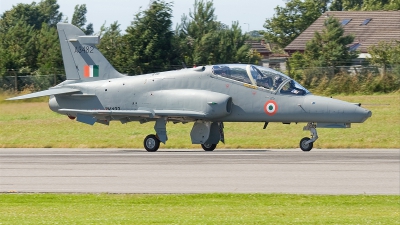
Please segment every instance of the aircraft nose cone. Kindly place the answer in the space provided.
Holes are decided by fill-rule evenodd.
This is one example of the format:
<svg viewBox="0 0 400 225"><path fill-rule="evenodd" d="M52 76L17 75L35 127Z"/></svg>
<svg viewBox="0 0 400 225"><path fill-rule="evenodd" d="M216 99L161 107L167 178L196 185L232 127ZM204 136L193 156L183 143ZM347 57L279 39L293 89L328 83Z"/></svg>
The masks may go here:
<svg viewBox="0 0 400 225"><path fill-rule="evenodd" d="M368 119L368 118L372 116L372 112L369 110L363 108L358 105L340 100L318 96L310 96L305 98L303 105L304 111L312 115L312 119L315 121L339 123L361 123Z"/></svg>
<svg viewBox="0 0 400 225"><path fill-rule="evenodd" d="M356 112L358 114L362 116L361 122L363 122L368 119L368 118L372 116L372 112L369 110L365 109L361 107L357 107Z"/></svg>
<svg viewBox="0 0 400 225"><path fill-rule="evenodd" d="M372 112L368 110L367 117L368 118L372 116Z"/></svg>
<svg viewBox="0 0 400 225"><path fill-rule="evenodd" d="M344 103L342 104L343 112L343 117L348 119L348 122L362 123L370 117L372 116L372 112L371 111L361 107L352 103Z"/></svg>

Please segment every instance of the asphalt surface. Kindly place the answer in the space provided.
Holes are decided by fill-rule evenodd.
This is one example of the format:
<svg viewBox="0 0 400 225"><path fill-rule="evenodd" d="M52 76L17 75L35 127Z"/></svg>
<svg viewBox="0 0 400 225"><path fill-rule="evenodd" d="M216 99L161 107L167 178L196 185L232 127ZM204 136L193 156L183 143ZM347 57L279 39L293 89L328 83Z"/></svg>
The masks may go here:
<svg viewBox="0 0 400 225"><path fill-rule="evenodd" d="M160 150L154 153L149 153L142 150L120 149L0 149L0 192L11 192L96 193L213 193L217 192L232 193L289 193L312 194L379 194L400 195L400 150L376 149L372 150L354 149L314 149L310 152L303 152L299 150L216 150L212 152L207 152L200 150Z"/></svg>

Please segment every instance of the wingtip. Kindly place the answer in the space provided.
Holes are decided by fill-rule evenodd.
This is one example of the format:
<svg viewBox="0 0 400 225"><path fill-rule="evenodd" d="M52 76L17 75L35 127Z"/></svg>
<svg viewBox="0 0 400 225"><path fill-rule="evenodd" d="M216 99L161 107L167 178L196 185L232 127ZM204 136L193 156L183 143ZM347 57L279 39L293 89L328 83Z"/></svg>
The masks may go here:
<svg viewBox="0 0 400 225"><path fill-rule="evenodd" d="M14 97L6 99L4 100L8 101L21 100L21 97L20 99L21 96L16 96L18 97Z"/></svg>

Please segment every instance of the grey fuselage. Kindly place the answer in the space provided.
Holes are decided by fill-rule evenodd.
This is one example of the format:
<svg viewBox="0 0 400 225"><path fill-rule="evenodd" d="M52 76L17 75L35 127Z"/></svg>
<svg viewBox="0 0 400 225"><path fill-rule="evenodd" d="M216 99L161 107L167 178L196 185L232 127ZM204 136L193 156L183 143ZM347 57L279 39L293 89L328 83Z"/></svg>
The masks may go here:
<svg viewBox="0 0 400 225"><path fill-rule="evenodd" d="M204 120L214 122L281 122L285 123L298 122L333 123L361 123L371 116L371 112L354 104L330 98L317 96L311 94L301 95L282 94L277 90L271 90L251 85L212 73L212 66L206 66L201 68L187 69L143 75L133 76L88 82L69 80L57 86L71 88L80 90L82 94L58 95L50 97L49 106L53 111L75 117L77 113L63 112L59 109L96 110L124 111L129 110L152 110L156 113L154 117L145 115L132 117L117 114L104 116L103 120L140 121L146 122L155 120L165 114L168 121L185 122ZM277 105L273 115L266 113L265 104L271 100L275 101Z"/></svg>

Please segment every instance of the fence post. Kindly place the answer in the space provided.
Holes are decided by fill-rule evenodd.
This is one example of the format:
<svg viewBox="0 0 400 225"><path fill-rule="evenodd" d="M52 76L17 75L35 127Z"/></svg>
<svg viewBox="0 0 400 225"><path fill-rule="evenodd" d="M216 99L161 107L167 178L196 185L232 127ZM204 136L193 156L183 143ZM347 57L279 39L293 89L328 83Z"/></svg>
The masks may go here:
<svg viewBox="0 0 400 225"><path fill-rule="evenodd" d="M18 76L15 70L14 69L10 69L14 72L15 78L15 92L19 91L18 90L18 80L17 76Z"/></svg>
<svg viewBox="0 0 400 225"><path fill-rule="evenodd" d="M56 86L57 82L56 70L53 66L52 68L54 75L54 85L52 86Z"/></svg>

